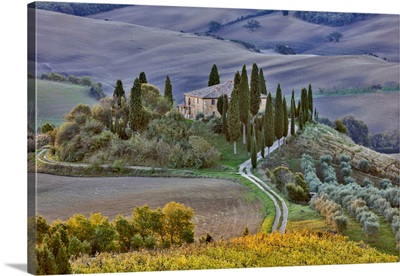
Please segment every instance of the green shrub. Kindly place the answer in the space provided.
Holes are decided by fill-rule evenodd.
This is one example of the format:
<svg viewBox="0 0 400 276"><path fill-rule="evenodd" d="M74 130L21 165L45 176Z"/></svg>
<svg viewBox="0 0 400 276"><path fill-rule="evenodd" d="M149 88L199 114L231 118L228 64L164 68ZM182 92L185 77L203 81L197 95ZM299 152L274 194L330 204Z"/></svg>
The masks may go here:
<svg viewBox="0 0 400 276"><path fill-rule="evenodd" d="M359 169L363 172L368 173L370 168L370 164L368 160L364 159L362 159L361 161L360 159L359 165L358 163Z"/></svg>
<svg viewBox="0 0 400 276"><path fill-rule="evenodd" d="M55 145L60 146L65 142L67 142L73 139L79 132L79 125L75 122L66 122L62 124L57 132L55 141Z"/></svg>
<svg viewBox="0 0 400 276"><path fill-rule="evenodd" d="M157 245L157 241L152 235L148 235L144 240L143 246L148 249L155 249Z"/></svg>
<svg viewBox="0 0 400 276"><path fill-rule="evenodd" d="M137 234L135 235L131 238L131 240L130 245L133 250L139 250L139 249L144 247L144 241L141 235Z"/></svg>

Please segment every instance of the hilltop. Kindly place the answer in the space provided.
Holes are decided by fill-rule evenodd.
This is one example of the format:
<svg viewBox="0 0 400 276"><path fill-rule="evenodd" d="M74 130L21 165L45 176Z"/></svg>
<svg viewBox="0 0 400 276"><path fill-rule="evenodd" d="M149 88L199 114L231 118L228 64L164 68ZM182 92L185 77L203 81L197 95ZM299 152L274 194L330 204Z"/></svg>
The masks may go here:
<svg viewBox="0 0 400 276"><path fill-rule="evenodd" d="M181 102L183 93L207 86L208 75L213 63L217 64L222 82L233 78L234 73L246 63L249 68L254 61L264 69L268 90L275 91L277 84L282 83L282 89L287 95L293 88L297 93L309 83L313 84L314 89L335 87L339 88L398 82L398 63L386 61L382 59L367 55L336 56L294 55L289 56L281 55L256 53L237 43L193 34L108 20L101 20L74 16L41 10L37 10L37 56L38 74L54 71L68 75L90 75L94 81L101 81L105 92L110 95L117 80L122 79L125 89L130 90L135 75L145 71L150 82L159 87L163 88L167 74L171 78L174 96L177 102ZM305 34L311 30L304 30Z"/></svg>
<svg viewBox="0 0 400 276"><path fill-rule="evenodd" d="M92 18L122 22L177 31L206 33L209 29L208 25L212 20L224 25L221 29L211 34L232 40L240 40L248 42L265 51L273 49L278 44L286 44L293 48L298 54L329 55L354 55L373 54L382 58L386 58L390 61L399 61L398 49L399 31L399 19L398 15L383 14L369 15L363 20L358 20L345 26L335 27L310 23L294 17L294 11L290 11L288 16L283 16L281 11L264 11L248 9L223 9L175 7L145 6L131 6L107 12L99 13L88 17ZM343 39L338 43L329 43L326 38L329 33L337 30L343 33ZM247 22L247 16L260 22L261 27L252 32L242 26ZM256 16L258 12L263 15Z"/></svg>

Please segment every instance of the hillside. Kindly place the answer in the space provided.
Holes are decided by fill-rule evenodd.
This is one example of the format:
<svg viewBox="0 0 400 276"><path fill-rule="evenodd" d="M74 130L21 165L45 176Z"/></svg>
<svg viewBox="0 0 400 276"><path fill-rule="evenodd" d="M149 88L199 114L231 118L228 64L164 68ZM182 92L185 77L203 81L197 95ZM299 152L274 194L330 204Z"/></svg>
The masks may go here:
<svg viewBox="0 0 400 276"><path fill-rule="evenodd" d="M27 85L31 86L36 83L37 92L36 96L37 106L37 125L39 126L46 122L50 122L51 124L60 125L64 120L64 115L71 111L71 109L80 103L89 105L91 107L99 101L97 101L89 95L89 88L87 87L66 83L41 80L29 80Z"/></svg>
<svg viewBox="0 0 400 276"><path fill-rule="evenodd" d="M320 124L313 126L311 125L304 129L303 133L294 139L290 139L289 145L280 158L289 160L294 159L300 159L303 154L309 154L317 161L321 155L330 154L333 158L333 162L339 164L339 159L342 154L347 155L351 157L351 164L355 171L359 168L359 163L362 159L366 159L370 164L369 175L364 174L360 174L360 180L364 180L361 176L366 177L371 177L371 179L380 179L387 178L398 184L400 172L400 162L396 159L389 155L379 153L365 147L357 145L347 136L338 132L330 127Z"/></svg>
<svg viewBox="0 0 400 276"><path fill-rule="evenodd" d="M301 88L312 82L314 89L337 87L367 86L393 81L398 83L398 63L392 63L370 56L328 56L298 55L290 56L259 54L250 51L240 44L179 32L112 21L99 20L68 15L46 11L37 10L37 62L39 74L54 71L68 75L90 75L94 81L102 81L104 91L110 95L117 79L122 79L126 91L130 90L133 80L141 71L145 71L149 82L163 89L166 76L170 76L172 82L174 97L178 103L182 101L182 93L205 87L212 64L217 64L222 82L233 78L234 73L246 64L249 69L253 61L264 69L268 89L274 92L278 83L282 84L283 92L289 94L293 88L297 94Z"/></svg>
<svg viewBox="0 0 400 276"><path fill-rule="evenodd" d="M123 8L117 11L104 12L88 16L95 19L115 21L145 26L165 29L174 31L195 32L207 32L209 21L216 21L225 24L238 18L256 12L257 10L246 9L202 8L182 7L160 6L146 6L138 5Z"/></svg>
<svg viewBox="0 0 400 276"><path fill-rule="evenodd" d="M260 22L261 27L253 32L242 27L248 20L243 20L224 27L218 31L213 33L226 39L244 40L255 45L262 50L274 48L276 44L283 43L287 44L300 54L333 55L365 54L371 53L391 61L399 61L398 49L399 33L399 19L398 15L379 14L368 17L364 20L341 27L332 27L308 23L293 17L293 11L289 12L289 16L283 16L280 10L264 15L253 18ZM223 25L241 17L255 14L258 10L244 9L213 9L201 8L197 9L181 7L137 6L133 6L107 12L91 15L91 18L116 21L177 31L206 33L210 21L216 21ZM344 36L340 43L328 43L326 37L329 33L336 30L342 32Z"/></svg>

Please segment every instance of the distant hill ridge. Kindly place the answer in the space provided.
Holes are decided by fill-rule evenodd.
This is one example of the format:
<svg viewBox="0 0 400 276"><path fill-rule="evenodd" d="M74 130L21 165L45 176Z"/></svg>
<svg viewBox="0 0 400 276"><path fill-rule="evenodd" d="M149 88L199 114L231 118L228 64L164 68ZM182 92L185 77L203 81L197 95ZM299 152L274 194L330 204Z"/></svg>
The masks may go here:
<svg viewBox="0 0 400 276"><path fill-rule="evenodd" d="M110 11L116 9L125 7L130 5L116 4L106 4L84 3L74 3L52 2L35 2L28 4L28 8L34 8L52 11L79 16L86 16L103 12Z"/></svg>

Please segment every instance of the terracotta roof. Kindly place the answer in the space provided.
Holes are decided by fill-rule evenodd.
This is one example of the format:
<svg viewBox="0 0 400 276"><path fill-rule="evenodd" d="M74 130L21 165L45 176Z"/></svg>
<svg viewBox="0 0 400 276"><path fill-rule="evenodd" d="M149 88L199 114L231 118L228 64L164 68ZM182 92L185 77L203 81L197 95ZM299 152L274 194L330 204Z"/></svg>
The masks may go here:
<svg viewBox="0 0 400 276"><path fill-rule="evenodd" d="M232 81L230 80L224 83L215 85L197 90L192 91L190 92L184 93L185 96L192 96L205 99L218 99L221 95L226 94L230 97L234 85Z"/></svg>

